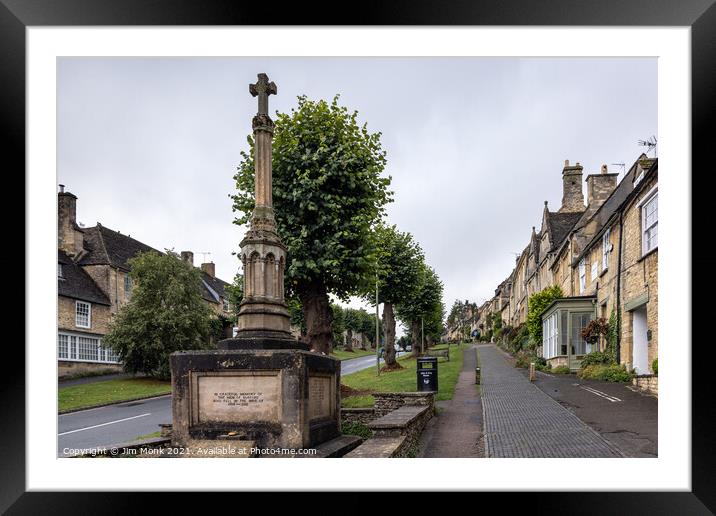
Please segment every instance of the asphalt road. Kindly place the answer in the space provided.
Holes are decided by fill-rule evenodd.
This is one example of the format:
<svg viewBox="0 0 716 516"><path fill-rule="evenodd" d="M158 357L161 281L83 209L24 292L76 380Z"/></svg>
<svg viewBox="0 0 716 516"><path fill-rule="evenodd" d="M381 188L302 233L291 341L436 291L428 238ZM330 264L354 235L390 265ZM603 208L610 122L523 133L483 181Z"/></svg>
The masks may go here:
<svg viewBox="0 0 716 516"><path fill-rule="evenodd" d="M617 447L628 457L656 457L658 450L658 400L654 397L636 392L630 389L630 384L583 380L572 374L566 375L549 375L537 372L535 385L557 401ZM525 369L522 374L527 374Z"/></svg>
<svg viewBox="0 0 716 516"><path fill-rule="evenodd" d="M159 430L159 424L171 423L171 400L169 394L155 398L129 402L64 414L58 416L58 456L62 457L76 454L80 451L130 442L143 435L151 434ZM373 355L342 361L341 368L343 376L374 366L377 361Z"/></svg>

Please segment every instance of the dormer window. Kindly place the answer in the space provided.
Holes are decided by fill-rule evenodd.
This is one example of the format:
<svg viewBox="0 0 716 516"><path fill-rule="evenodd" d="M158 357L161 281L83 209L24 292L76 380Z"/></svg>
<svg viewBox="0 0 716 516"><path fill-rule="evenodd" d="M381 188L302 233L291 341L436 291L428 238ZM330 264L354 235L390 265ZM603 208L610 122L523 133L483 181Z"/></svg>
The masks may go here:
<svg viewBox="0 0 716 516"><path fill-rule="evenodd" d="M63 267L62 264L58 263L57 270L57 275L58 279L64 279L63 271Z"/></svg>

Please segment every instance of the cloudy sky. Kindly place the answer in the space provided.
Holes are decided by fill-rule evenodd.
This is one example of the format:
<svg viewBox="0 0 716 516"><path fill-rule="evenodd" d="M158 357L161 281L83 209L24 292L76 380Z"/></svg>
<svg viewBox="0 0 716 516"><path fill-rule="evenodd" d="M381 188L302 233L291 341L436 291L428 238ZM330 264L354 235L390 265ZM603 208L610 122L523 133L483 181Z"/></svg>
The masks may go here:
<svg viewBox="0 0 716 516"><path fill-rule="evenodd" d="M76 58L58 59L58 181L78 197L77 219L87 227L99 222L158 249L193 250L196 265L205 258L215 262L218 277L231 282L240 265L234 253L245 229L235 226L229 196L235 188L232 178L257 108L247 86L263 71L278 85L278 95L270 97L270 112L291 110L298 95L328 99L340 92L342 104L356 110L371 130L381 132L396 201L388 207L388 220L414 235L445 284L445 301L448 308L455 298L481 302L493 296L495 286L511 272L517 254L526 246L533 224L539 229L544 200L556 211L561 203L561 172L565 158L583 164L585 176L606 163L614 173L622 170L615 162L630 166L643 149L636 142L657 135L657 64L654 58Z"/></svg>

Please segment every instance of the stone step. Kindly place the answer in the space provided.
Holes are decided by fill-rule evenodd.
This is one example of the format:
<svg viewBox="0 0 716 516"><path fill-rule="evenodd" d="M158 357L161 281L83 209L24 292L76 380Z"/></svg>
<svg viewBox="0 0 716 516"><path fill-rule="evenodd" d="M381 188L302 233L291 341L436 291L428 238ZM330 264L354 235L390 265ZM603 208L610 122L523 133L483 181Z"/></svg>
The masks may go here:
<svg viewBox="0 0 716 516"><path fill-rule="evenodd" d="M363 443L363 439L361 437L350 435L343 435L316 446L317 453L313 455L296 455L300 458L333 458L342 457L358 447Z"/></svg>
<svg viewBox="0 0 716 516"><path fill-rule="evenodd" d="M386 437L375 437L367 440L344 457L348 458L389 458L396 457L401 450L406 440L406 436L390 436Z"/></svg>
<svg viewBox="0 0 716 516"><path fill-rule="evenodd" d="M400 436L404 434L411 425L428 411L431 409L429 406L405 405L366 425L374 432L374 437Z"/></svg>

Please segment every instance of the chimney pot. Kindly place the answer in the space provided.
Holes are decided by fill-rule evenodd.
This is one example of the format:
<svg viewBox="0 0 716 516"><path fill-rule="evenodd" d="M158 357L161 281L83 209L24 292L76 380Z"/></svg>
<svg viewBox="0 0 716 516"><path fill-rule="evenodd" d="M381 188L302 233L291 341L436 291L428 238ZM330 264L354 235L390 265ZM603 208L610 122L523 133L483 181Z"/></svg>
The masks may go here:
<svg viewBox="0 0 716 516"><path fill-rule="evenodd" d="M603 174L607 174L608 172L608 168L606 164L603 164L601 167L601 173Z"/></svg>
<svg viewBox="0 0 716 516"><path fill-rule="evenodd" d="M193 252L189 251L182 251L181 253L181 257L182 261L189 263L192 267L194 265L193 258Z"/></svg>
<svg viewBox="0 0 716 516"><path fill-rule="evenodd" d="M65 189L65 185L64 184L59 184L60 192L60 193L64 193Z"/></svg>
<svg viewBox="0 0 716 516"><path fill-rule="evenodd" d="M567 159L565 159L564 162L565 167L568 167L569 165L569 160Z"/></svg>

